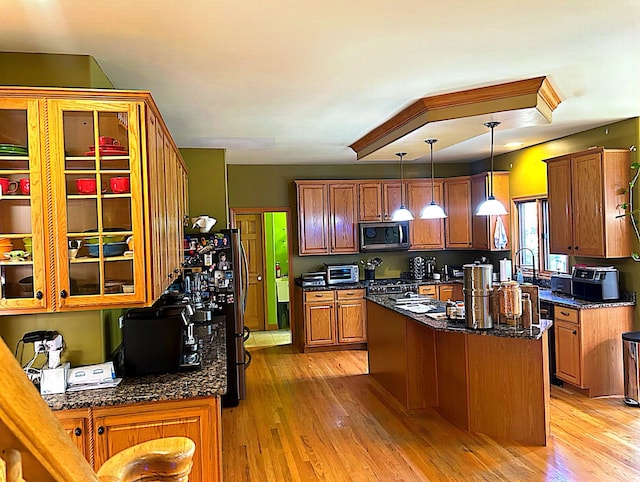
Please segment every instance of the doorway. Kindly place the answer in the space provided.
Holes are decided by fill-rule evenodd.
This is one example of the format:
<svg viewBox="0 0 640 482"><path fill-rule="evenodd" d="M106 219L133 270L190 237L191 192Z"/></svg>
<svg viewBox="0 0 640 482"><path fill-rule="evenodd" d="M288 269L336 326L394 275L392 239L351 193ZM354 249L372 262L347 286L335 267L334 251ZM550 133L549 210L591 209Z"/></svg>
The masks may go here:
<svg viewBox="0 0 640 482"><path fill-rule="evenodd" d="M291 263L291 217L290 208L230 208L231 225L240 229L240 237L246 253L249 273L247 299L245 314L245 324L253 333L247 344L256 343L258 347L279 344L291 339L291 302L292 278L290 283L289 275Z"/></svg>

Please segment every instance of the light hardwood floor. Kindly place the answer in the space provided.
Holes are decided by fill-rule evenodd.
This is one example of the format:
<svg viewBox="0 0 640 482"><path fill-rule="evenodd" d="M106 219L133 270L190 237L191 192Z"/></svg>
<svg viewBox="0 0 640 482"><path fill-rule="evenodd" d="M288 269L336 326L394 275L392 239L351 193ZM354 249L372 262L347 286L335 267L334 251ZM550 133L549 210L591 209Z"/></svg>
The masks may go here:
<svg viewBox="0 0 640 482"><path fill-rule="evenodd" d="M481 434L466 433L453 426L435 410L407 411L368 378L366 351L352 351L299 354L290 345L252 348L253 361L247 373L247 400L241 402L239 407L222 409L224 481L439 481L443 480L584 481L640 480L640 410L625 406L620 398L590 399L562 388L552 387L551 414L551 439L548 447L535 447L497 440Z"/></svg>

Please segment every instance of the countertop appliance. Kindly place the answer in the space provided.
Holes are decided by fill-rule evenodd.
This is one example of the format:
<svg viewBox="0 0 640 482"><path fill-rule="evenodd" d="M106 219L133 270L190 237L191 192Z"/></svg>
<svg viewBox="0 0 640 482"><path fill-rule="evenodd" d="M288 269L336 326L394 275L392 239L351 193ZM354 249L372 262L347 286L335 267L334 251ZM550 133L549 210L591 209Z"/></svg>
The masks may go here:
<svg viewBox="0 0 640 482"><path fill-rule="evenodd" d="M417 282L408 280L401 278L389 278L385 279L379 279L365 282L367 294L383 294L381 295L392 294L417 293L419 285Z"/></svg>
<svg viewBox="0 0 640 482"><path fill-rule="evenodd" d="M409 237L409 224L407 220L400 222L367 222L359 224L360 252L378 251L397 251L408 250L410 246Z"/></svg>
<svg viewBox="0 0 640 482"><path fill-rule="evenodd" d="M575 297L587 300L594 301L616 300L619 298L618 271L612 267L576 267L573 272L572 279L572 292Z"/></svg>
<svg viewBox="0 0 640 482"><path fill-rule="evenodd" d="M309 272L301 274L301 286L303 287L326 286L325 272Z"/></svg>
<svg viewBox="0 0 640 482"><path fill-rule="evenodd" d="M181 304L143 308L135 308L127 311L123 316L123 341L122 350L124 375L129 376L138 376L150 374L171 373L184 369L191 369L200 367L200 357L197 340L187 340L187 333L190 323L187 305ZM185 363L186 355L190 357L189 362Z"/></svg>
<svg viewBox="0 0 640 482"><path fill-rule="evenodd" d="M325 264L326 279L327 285L346 284L356 283L359 282L359 269L356 264L336 265Z"/></svg>
<svg viewBox="0 0 640 482"><path fill-rule="evenodd" d="M199 246L203 236L198 236L196 243L196 252L206 252L207 265L194 263L192 257L185 265L203 270L185 275L185 285L190 278L190 298L198 300L204 308L213 310L215 315L224 315L225 319L227 359L227 392L222 398L223 407L237 406L240 400L246 399L246 371L251 361L251 354L245 348L244 343L251 333L244 323L244 317L246 306L246 295L248 288L248 266L245 252L241 240L239 229L233 228L204 236L205 245ZM184 246L191 246L192 240L187 238Z"/></svg>
<svg viewBox="0 0 640 482"><path fill-rule="evenodd" d="M552 292L565 294L572 295L572 275L563 273L557 273L551 275L550 285Z"/></svg>

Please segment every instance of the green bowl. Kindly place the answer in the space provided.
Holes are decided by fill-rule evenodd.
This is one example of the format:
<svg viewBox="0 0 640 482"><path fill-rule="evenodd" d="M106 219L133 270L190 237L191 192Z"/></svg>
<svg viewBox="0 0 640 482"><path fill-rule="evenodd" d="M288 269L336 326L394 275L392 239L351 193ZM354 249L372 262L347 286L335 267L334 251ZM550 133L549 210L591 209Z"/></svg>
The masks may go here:
<svg viewBox="0 0 640 482"><path fill-rule="evenodd" d="M32 254L32 245L33 241L31 237L25 237L27 238L23 238L24 250L30 254Z"/></svg>

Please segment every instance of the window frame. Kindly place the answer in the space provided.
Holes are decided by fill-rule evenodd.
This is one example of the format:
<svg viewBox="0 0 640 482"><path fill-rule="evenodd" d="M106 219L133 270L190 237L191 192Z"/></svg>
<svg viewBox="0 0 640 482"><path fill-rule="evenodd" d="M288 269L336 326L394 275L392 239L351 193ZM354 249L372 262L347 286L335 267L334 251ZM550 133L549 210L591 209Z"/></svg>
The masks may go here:
<svg viewBox="0 0 640 482"><path fill-rule="evenodd" d="M548 207L548 197L546 193L545 194L522 196L516 197L511 199L512 213L512 233L514 233L512 244L512 257L514 269L516 265L515 253L520 249L520 212L518 204L529 202L535 202L537 210L538 236L538 251L539 255L536 260L536 275L541 278L548 280L555 271L545 269L545 259L551 254L548 250L548 243L545 242L545 237L548 237L549 233L545 231L543 202L547 202ZM522 266L522 271L524 276L531 277L533 276L532 270L530 266Z"/></svg>

